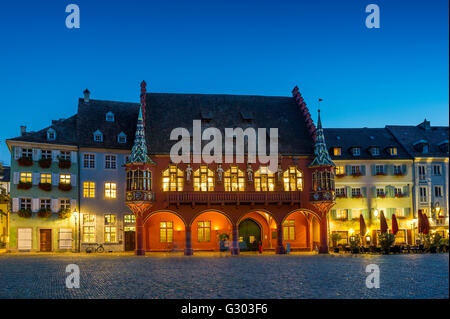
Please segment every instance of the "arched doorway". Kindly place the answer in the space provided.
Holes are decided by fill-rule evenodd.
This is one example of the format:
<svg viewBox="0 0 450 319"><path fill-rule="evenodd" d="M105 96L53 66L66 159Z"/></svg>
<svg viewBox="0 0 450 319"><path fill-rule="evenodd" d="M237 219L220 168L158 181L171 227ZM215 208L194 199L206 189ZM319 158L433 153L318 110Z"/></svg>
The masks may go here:
<svg viewBox="0 0 450 319"><path fill-rule="evenodd" d="M314 247L314 243L318 240L317 235L318 237L317 227L318 223L314 215L307 211L298 210L290 213L284 218L282 222L283 240L284 245L289 244L292 250L303 251L311 251Z"/></svg>
<svg viewBox="0 0 450 319"><path fill-rule="evenodd" d="M224 212L211 210L202 212L195 217L191 223L191 233L192 247L194 251L219 251L221 248L220 238L225 237L229 239L227 245L229 246L232 239L232 224L228 216L223 213Z"/></svg>
<svg viewBox="0 0 450 319"><path fill-rule="evenodd" d="M262 233L261 226L254 220L250 218L246 218L240 222L239 227L239 243L241 251L254 251L258 250L258 245L262 238Z"/></svg>

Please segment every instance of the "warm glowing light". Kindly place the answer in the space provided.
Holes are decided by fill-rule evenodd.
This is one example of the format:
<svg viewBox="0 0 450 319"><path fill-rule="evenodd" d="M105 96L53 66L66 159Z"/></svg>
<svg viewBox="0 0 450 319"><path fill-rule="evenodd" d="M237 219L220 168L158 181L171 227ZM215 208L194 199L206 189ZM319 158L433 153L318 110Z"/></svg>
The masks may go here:
<svg viewBox="0 0 450 319"><path fill-rule="evenodd" d="M370 229L368 228L365 235L368 235L370 233ZM371 237L369 236L368 236L369 238Z"/></svg>
<svg viewBox="0 0 450 319"><path fill-rule="evenodd" d="M73 212L73 216L77 218L78 218L78 214L79 214L76 210Z"/></svg>
<svg viewBox="0 0 450 319"><path fill-rule="evenodd" d="M354 234L355 231L353 229L349 229L349 233L352 234Z"/></svg>
<svg viewBox="0 0 450 319"><path fill-rule="evenodd" d="M215 231L218 231L219 229L216 225L214 228Z"/></svg>
<svg viewBox="0 0 450 319"><path fill-rule="evenodd" d="M378 211L376 208L374 211L374 216L377 217L378 215Z"/></svg>

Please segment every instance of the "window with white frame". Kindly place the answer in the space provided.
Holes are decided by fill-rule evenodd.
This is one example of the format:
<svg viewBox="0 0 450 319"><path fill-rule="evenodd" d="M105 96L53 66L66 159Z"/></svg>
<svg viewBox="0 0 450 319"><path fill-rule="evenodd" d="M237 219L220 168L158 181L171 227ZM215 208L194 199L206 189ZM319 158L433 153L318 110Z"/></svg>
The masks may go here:
<svg viewBox="0 0 450 319"><path fill-rule="evenodd" d="M336 212L336 219L348 219L347 210L348 209L337 209Z"/></svg>
<svg viewBox="0 0 450 319"><path fill-rule="evenodd" d="M352 155L355 156L360 156L360 149L359 147L355 147L353 148L352 149Z"/></svg>
<svg viewBox="0 0 450 319"><path fill-rule="evenodd" d="M127 224L134 223L136 222L135 215L133 214L128 214L124 215L124 223Z"/></svg>
<svg viewBox="0 0 450 319"><path fill-rule="evenodd" d="M71 175L69 174L60 174L60 184L71 184Z"/></svg>
<svg viewBox="0 0 450 319"><path fill-rule="evenodd" d="M106 182L105 185L105 198L108 199L115 199L117 196L117 187L116 183L108 182Z"/></svg>
<svg viewBox="0 0 450 319"><path fill-rule="evenodd" d="M94 141L97 142L102 142L103 140L103 135L98 129L95 133L94 131L93 137L94 135Z"/></svg>
<svg viewBox="0 0 450 319"><path fill-rule="evenodd" d="M62 160L71 160L71 152L69 151L61 151L59 157Z"/></svg>
<svg viewBox="0 0 450 319"><path fill-rule="evenodd" d="M397 217L401 217L399 218L405 217L405 213L403 208L395 208L395 212L394 212L396 216Z"/></svg>
<svg viewBox="0 0 450 319"><path fill-rule="evenodd" d="M56 138L56 133L54 129L50 128L47 132L47 140L55 140Z"/></svg>
<svg viewBox="0 0 450 319"><path fill-rule="evenodd" d="M338 175L345 175L345 167L341 165L340 166L336 166L335 170L335 174Z"/></svg>
<svg viewBox="0 0 450 319"><path fill-rule="evenodd" d="M336 197L346 197L346 194L345 187L337 187L335 191Z"/></svg>
<svg viewBox="0 0 450 319"><path fill-rule="evenodd" d="M361 196L361 188L357 187L359 188L352 188L352 197L357 197Z"/></svg>
<svg viewBox="0 0 450 319"><path fill-rule="evenodd" d="M44 209L49 210L51 209L51 199L40 199L40 209Z"/></svg>
<svg viewBox="0 0 450 319"><path fill-rule="evenodd" d="M377 175L383 175L385 174L384 165L377 165L379 164L375 165L375 170Z"/></svg>
<svg viewBox="0 0 450 319"><path fill-rule="evenodd" d="M32 149L30 148L22 148L21 156L24 158L32 158Z"/></svg>
<svg viewBox="0 0 450 319"><path fill-rule="evenodd" d="M394 165L393 168L394 175L398 175L402 173L402 169L401 165Z"/></svg>
<svg viewBox="0 0 450 319"><path fill-rule="evenodd" d="M116 155L105 155L105 169L116 169Z"/></svg>
<svg viewBox="0 0 450 319"><path fill-rule="evenodd" d="M380 155L380 151L379 147L372 147L371 150L371 155L374 156L378 156Z"/></svg>
<svg viewBox="0 0 450 319"><path fill-rule="evenodd" d="M106 121L110 122L114 122L114 113L110 112L109 112L107 113L106 114Z"/></svg>
<svg viewBox="0 0 450 319"><path fill-rule="evenodd" d="M426 203L428 202L427 191L427 187L422 186L420 187L419 188L419 201L422 203Z"/></svg>
<svg viewBox="0 0 450 319"><path fill-rule="evenodd" d="M385 189L383 188L376 188L376 192L378 197L381 197L385 196Z"/></svg>
<svg viewBox="0 0 450 319"><path fill-rule="evenodd" d="M123 132L121 132L118 136L118 143L126 143L127 141L127 137L125 133Z"/></svg>
<svg viewBox="0 0 450 319"><path fill-rule="evenodd" d="M95 216L94 214L84 213L83 216L83 229L82 227L83 233L83 242L86 243L93 243L96 241L95 224Z"/></svg>
<svg viewBox="0 0 450 319"><path fill-rule="evenodd" d="M95 168L95 154L84 154L83 157L83 167L86 168Z"/></svg>
<svg viewBox="0 0 450 319"><path fill-rule="evenodd" d="M20 182L23 183L32 183L32 173L30 172L20 172Z"/></svg>
<svg viewBox="0 0 450 319"><path fill-rule="evenodd" d="M20 198L19 205L19 209L22 210L31 210L31 198Z"/></svg>
<svg viewBox="0 0 450 319"><path fill-rule="evenodd" d="M394 195L398 197L403 195L403 192L401 187L395 187L394 190Z"/></svg>
<svg viewBox="0 0 450 319"><path fill-rule="evenodd" d="M420 165L419 164L418 169L419 180L425 180L426 176L426 169L425 165Z"/></svg>
<svg viewBox="0 0 450 319"><path fill-rule="evenodd" d="M62 211L66 210L70 210L71 208L70 199L61 199L60 202L60 206Z"/></svg>
<svg viewBox="0 0 450 319"><path fill-rule="evenodd" d="M52 182L52 174L50 173L41 173L40 176L40 183L45 184L51 184Z"/></svg>
<svg viewBox="0 0 450 319"><path fill-rule="evenodd" d="M442 186L434 186L435 193L435 197L442 197L443 192L442 190Z"/></svg>
<svg viewBox="0 0 450 319"><path fill-rule="evenodd" d="M352 165L351 168L352 174L355 175L361 174L361 166L359 165Z"/></svg>
<svg viewBox="0 0 450 319"><path fill-rule="evenodd" d="M44 159L51 159L52 157L52 151L50 150L42 150L41 153L41 158Z"/></svg>
<svg viewBox="0 0 450 319"><path fill-rule="evenodd" d="M440 176L441 174L441 165L437 164L436 164L434 165L433 166L433 175Z"/></svg>

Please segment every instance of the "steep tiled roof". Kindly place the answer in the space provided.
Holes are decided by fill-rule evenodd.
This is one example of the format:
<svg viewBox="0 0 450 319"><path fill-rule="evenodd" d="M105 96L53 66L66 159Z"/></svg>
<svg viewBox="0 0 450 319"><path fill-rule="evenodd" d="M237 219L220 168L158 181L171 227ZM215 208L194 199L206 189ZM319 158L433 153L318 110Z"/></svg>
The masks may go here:
<svg viewBox="0 0 450 319"><path fill-rule="evenodd" d="M5 166L1 166L3 167L0 167L0 182L10 182L10 167Z"/></svg>
<svg viewBox="0 0 450 319"><path fill-rule="evenodd" d="M412 158L407 152L396 140L388 130L384 128L330 128L328 129L324 129L326 142L333 160L346 159L344 160L369 159L401 159ZM398 156L392 156L386 151L390 147L397 147ZM380 155L376 156L371 156L370 149L373 147L379 147L380 151ZM334 156L332 149L336 147L340 147L342 152L341 156ZM354 147L360 147L360 156L353 156L351 150Z"/></svg>
<svg viewBox="0 0 450 319"><path fill-rule="evenodd" d="M417 157L448 157L449 153L448 152L449 127L445 127L429 126L429 122L425 122L415 126L387 126L387 128L412 156ZM428 153L423 153L420 147L415 146L416 142L428 142ZM446 141L447 145L447 152L443 147ZM424 126L428 123L427 128Z"/></svg>

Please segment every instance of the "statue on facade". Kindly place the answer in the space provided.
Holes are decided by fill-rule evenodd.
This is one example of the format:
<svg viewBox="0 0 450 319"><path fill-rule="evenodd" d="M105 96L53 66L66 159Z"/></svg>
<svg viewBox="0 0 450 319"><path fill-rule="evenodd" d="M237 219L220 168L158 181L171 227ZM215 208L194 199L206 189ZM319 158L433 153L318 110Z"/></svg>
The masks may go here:
<svg viewBox="0 0 450 319"><path fill-rule="evenodd" d="M186 168L186 181L189 182L190 182L191 178L191 175L193 170L190 165L189 163L188 166Z"/></svg>
<svg viewBox="0 0 450 319"><path fill-rule="evenodd" d="M248 162L247 167L247 172L248 178L248 182L252 182L253 180L253 171L251 166Z"/></svg>
<svg viewBox="0 0 450 319"><path fill-rule="evenodd" d="M279 183L282 182L283 172L281 165L282 164L278 164L277 174L277 178Z"/></svg>
<svg viewBox="0 0 450 319"><path fill-rule="evenodd" d="M222 169L221 164L219 164L217 170L218 178L218 182L222 182L222 178L224 170Z"/></svg>

